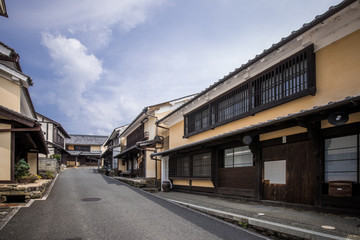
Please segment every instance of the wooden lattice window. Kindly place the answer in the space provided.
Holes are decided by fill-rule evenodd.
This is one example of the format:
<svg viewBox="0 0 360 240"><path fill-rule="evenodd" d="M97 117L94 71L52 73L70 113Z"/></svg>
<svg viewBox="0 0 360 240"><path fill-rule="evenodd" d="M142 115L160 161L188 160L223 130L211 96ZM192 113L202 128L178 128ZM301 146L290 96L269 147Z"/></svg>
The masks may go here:
<svg viewBox="0 0 360 240"><path fill-rule="evenodd" d="M299 52L277 64L264 71L258 75L252 78L207 104L185 116L184 132L186 137L215 127L276 106L307 95L314 95L316 91L315 70L315 57L313 44Z"/></svg>
<svg viewBox="0 0 360 240"><path fill-rule="evenodd" d="M193 155L193 177L210 177L211 175L211 153L203 153L205 154L201 154Z"/></svg>
<svg viewBox="0 0 360 240"><path fill-rule="evenodd" d="M182 156L184 157L170 158L169 163L169 176L172 177L189 177L190 175L190 157L188 156Z"/></svg>

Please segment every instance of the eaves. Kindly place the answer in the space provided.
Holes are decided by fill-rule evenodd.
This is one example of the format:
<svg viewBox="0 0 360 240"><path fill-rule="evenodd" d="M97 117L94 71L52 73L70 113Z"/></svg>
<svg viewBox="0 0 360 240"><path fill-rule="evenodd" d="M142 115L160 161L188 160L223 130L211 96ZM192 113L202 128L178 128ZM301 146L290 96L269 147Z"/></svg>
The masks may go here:
<svg viewBox="0 0 360 240"><path fill-rule="evenodd" d="M253 125L248 126L243 128L228 132L212 137L194 142L160 152L151 154L151 156L165 156L178 151L212 142L218 140L228 137L234 136L240 134L245 134L249 132L255 131L259 131L261 129L274 125L278 124L283 123L290 120L298 120L301 118L311 116L320 112L325 111L344 106L344 105L349 104L358 105L360 101L360 95L356 95L358 96L346 97L345 99L334 102L329 102L328 104L320 106L316 106L311 109L307 110L302 110L296 113L291 114L271 120Z"/></svg>

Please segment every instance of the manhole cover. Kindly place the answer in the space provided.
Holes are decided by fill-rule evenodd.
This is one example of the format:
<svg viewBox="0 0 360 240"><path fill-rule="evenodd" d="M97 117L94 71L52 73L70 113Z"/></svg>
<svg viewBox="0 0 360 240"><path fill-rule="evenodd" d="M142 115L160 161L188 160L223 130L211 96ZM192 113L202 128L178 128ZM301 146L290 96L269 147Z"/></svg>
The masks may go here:
<svg viewBox="0 0 360 240"><path fill-rule="evenodd" d="M83 199L82 200L82 201L89 202L99 201L102 199L100 198L85 198Z"/></svg>

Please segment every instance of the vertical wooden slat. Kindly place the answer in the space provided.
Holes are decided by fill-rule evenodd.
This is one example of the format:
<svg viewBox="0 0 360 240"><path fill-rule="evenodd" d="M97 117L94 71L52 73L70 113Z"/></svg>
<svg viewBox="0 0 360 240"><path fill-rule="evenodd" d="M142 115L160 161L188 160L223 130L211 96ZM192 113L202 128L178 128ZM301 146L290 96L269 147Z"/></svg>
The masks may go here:
<svg viewBox="0 0 360 240"><path fill-rule="evenodd" d="M11 170L10 176L10 180L11 182L15 182L15 153L16 155L15 148L15 143L16 145L15 138L15 132L11 132L11 167L10 172ZM13 128L13 125L10 127Z"/></svg>

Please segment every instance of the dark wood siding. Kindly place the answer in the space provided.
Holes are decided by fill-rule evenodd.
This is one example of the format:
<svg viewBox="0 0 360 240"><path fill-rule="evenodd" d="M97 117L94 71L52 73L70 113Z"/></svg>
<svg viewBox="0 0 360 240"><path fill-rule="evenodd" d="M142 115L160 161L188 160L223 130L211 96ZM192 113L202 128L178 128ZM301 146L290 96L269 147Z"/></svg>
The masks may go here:
<svg viewBox="0 0 360 240"><path fill-rule="evenodd" d="M269 184L268 182L264 182L264 198L268 200L280 201L300 204L313 205L315 200L315 184L316 180L315 175L315 159L312 153L312 146L309 140L295 143L278 145L277 146L263 147L262 154L263 162L279 160L286 160L286 184Z"/></svg>
<svg viewBox="0 0 360 240"><path fill-rule="evenodd" d="M219 183L218 192L224 194L235 195L247 197L255 197L256 181L256 167L238 167L234 168L219 168Z"/></svg>

